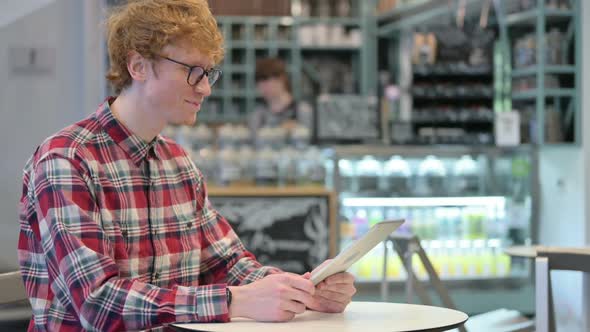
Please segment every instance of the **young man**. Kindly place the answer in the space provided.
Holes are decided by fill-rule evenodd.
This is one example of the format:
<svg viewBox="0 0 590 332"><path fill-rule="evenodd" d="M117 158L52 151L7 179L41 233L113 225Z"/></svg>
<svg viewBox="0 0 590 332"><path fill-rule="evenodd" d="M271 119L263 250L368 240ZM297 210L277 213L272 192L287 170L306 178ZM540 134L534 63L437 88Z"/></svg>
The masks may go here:
<svg viewBox="0 0 590 332"><path fill-rule="evenodd" d="M174 142L158 134L168 124L194 124L202 103L221 73L213 67L223 57L222 38L205 0L134 0L113 14L108 21L108 43L111 68L108 77L118 93L118 97L111 97L87 118L58 132L39 146L25 167L23 193L20 203L20 233L18 253L22 274L33 311L29 331L70 331L89 330L112 331L145 329L173 322L229 321L231 317L246 317L263 321L286 321L307 309L329 312L342 312L354 294L353 277L346 273L337 274L314 288L307 274L301 276L262 266L245 249L225 219L216 212L209 202L203 177L184 151Z"/></svg>

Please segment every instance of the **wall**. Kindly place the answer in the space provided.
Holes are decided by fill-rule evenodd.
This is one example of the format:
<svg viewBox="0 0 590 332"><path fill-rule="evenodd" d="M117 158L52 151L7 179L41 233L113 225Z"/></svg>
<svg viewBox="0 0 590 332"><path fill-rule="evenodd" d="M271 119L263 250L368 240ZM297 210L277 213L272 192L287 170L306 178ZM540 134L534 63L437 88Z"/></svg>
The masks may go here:
<svg viewBox="0 0 590 332"><path fill-rule="evenodd" d="M585 189L583 185L585 176L584 162L584 156L581 148L548 147L541 150L539 158L540 168L541 202L541 210L540 214L541 222L539 242L545 245L568 246L583 246L585 242L584 234L585 224ZM580 292L582 284L582 277L580 273L564 271L552 272L552 279L556 319L560 331L581 331L582 322L582 308L583 298Z"/></svg>
<svg viewBox="0 0 590 332"><path fill-rule="evenodd" d="M101 4L100 0L57 0L0 28L0 109L2 116L0 131L2 135L0 142L0 210L0 272L17 268L16 251L18 231L18 221L17 206L21 191L22 168L36 146L46 137L70 123L80 119L94 110L99 101L103 98L104 81L99 73L104 72L103 57L103 49L100 42L98 26ZM10 58L11 50L30 47L46 49L47 56L37 61L42 62L49 58L50 72L14 73L12 69L18 61ZM0 3L0 12L6 10L5 4Z"/></svg>
<svg viewBox="0 0 590 332"><path fill-rule="evenodd" d="M586 167L585 183L585 194L582 206L586 207L585 212L585 237L584 242L586 246L590 246L590 207L588 203L590 199L590 133L587 132L590 128L590 101L590 22L590 1L582 1L582 8L580 17L584 18L581 23L582 27L582 52L581 56L582 60L582 68L581 93L582 99L581 104L583 127L583 138L584 164ZM583 284L583 304L581 316L585 319L582 331L590 331L590 275L585 274Z"/></svg>
<svg viewBox="0 0 590 332"><path fill-rule="evenodd" d="M35 10L44 7L55 0L3 0L0 6L1 10L0 11L0 27L4 26L15 21L25 15L26 15Z"/></svg>
<svg viewBox="0 0 590 332"><path fill-rule="evenodd" d="M580 147L545 147L540 152L540 178L541 190L540 233L539 239L541 244L565 246L585 246L590 245L590 208L587 203L590 197L590 170L587 166L590 162L590 135L586 130L582 130L582 143ZM590 278L575 272L559 272L552 273L553 283L553 290L558 327L559 331L590 331ZM582 128L590 128L590 117L585 114L590 108L590 83L588 79L590 75L590 21L582 18L582 52L581 57L582 65L581 95ZM582 5L580 17L585 18L590 17L590 1L580 1Z"/></svg>

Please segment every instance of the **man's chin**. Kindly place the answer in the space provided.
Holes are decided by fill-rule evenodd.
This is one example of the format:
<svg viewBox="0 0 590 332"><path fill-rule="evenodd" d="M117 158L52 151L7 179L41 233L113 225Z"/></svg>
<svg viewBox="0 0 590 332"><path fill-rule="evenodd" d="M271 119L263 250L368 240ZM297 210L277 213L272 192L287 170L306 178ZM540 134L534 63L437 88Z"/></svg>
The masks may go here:
<svg viewBox="0 0 590 332"><path fill-rule="evenodd" d="M177 126L192 126L197 122L197 118L196 114L190 119L186 119L174 121L171 121L169 124Z"/></svg>

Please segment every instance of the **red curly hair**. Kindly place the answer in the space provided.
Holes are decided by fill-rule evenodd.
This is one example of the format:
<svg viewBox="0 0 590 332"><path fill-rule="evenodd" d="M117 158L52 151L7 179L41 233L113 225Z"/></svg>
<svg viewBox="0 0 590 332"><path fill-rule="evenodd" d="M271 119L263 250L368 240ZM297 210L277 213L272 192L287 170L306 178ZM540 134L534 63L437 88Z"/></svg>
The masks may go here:
<svg viewBox="0 0 590 332"><path fill-rule="evenodd" d="M135 51L148 59L153 59L157 57L165 46L174 43L188 43L210 58L217 64L222 60L224 54L223 43L223 37L213 16L206 0L129 0L127 4L116 8L112 12L106 22L108 51L110 63L110 67L106 77L113 86L117 94L132 84L132 79L127 69L128 56L130 51Z"/></svg>

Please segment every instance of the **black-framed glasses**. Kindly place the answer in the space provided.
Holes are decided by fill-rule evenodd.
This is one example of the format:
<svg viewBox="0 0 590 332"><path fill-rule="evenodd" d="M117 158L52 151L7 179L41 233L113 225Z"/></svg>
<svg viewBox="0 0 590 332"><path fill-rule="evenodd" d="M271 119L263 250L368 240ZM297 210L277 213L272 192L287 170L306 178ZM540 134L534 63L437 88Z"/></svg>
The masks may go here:
<svg viewBox="0 0 590 332"><path fill-rule="evenodd" d="M193 66L181 62L164 56L159 56L164 59L183 66L187 67L189 70L187 78L187 83L192 86L196 86L203 78L205 75L207 76L209 85L213 86L220 77L222 73L221 69L217 68L211 68L208 70L202 67L197 65Z"/></svg>

